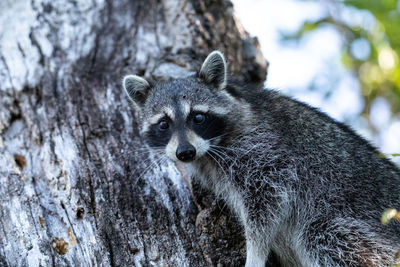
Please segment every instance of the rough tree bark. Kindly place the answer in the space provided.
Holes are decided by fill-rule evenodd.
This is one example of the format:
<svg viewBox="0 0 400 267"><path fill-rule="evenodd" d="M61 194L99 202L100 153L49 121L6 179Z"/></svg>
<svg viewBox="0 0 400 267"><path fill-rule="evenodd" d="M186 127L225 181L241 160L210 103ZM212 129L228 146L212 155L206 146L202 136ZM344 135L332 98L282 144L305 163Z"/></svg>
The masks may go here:
<svg viewBox="0 0 400 267"><path fill-rule="evenodd" d="M132 110L121 88L120 81L124 74L136 73L151 79L163 79L184 76L198 69L202 60L211 50L220 49L225 53L233 74L256 83L263 83L268 66L259 51L256 41L248 36L233 16L233 9L230 1L216 0L191 1L187 0L107 0L1 0L0 6L0 266L235 266L243 264L245 251L243 237L235 219L212 196L195 186L196 203L191 195L184 181L172 164L163 161L147 150L139 138Z"/></svg>

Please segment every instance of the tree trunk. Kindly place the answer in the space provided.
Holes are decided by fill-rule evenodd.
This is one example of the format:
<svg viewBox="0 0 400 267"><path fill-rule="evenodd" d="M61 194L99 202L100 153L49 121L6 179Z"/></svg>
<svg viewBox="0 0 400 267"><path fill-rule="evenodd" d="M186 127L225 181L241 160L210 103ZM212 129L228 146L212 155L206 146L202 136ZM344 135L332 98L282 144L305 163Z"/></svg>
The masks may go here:
<svg viewBox="0 0 400 267"><path fill-rule="evenodd" d="M124 74L135 74L158 80L184 76L198 69L205 56L215 48L225 52L232 74L255 83L263 83L268 65L260 53L256 41L248 36L233 16L233 7L229 1L217 0L190 1L186 0L123 0L115 1L91 0L2 0L0 5L0 266L238 266L244 263L245 248L241 230L236 221L213 196L194 186L194 198L174 165L164 161L147 149L139 138L133 111L122 90L121 81Z"/></svg>

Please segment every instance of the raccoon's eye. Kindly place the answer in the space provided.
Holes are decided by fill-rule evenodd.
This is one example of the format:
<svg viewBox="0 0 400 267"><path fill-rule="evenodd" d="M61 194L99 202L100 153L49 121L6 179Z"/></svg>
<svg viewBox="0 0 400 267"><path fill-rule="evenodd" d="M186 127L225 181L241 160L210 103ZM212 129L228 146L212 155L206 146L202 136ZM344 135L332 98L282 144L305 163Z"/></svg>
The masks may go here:
<svg viewBox="0 0 400 267"><path fill-rule="evenodd" d="M201 124L205 121L206 117L205 114L201 113L198 113L194 115L193 120L196 124Z"/></svg>
<svg viewBox="0 0 400 267"><path fill-rule="evenodd" d="M167 130L169 127L169 123L167 121L163 120L161 120L158 124L159 129L165 131L163 130Z"/></svg>

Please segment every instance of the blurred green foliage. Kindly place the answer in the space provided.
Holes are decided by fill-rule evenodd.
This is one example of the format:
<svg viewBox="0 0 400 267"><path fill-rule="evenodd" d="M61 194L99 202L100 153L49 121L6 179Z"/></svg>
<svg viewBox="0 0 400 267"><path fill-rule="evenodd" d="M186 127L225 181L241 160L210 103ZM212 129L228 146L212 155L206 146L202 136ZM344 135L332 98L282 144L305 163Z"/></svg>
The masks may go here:
<svg viewBox="0 0 400 267"><path fill-rule="evenodd" d="M384 211L381 217L381 223L385 225L389 223L391 220L395 220L400 221L400 212L395 209L388 209Z"/></svg>
<svg viewBox="0 0 400 267"><path fill-rule="evenodd" d="M400 114L400 0L346 0L342 1L321 1L327 8L326 16L314 21L306 21L302 25L296 32L283 35L283 40L299 40L308 33L315 31L322 27L332 26L338 31L343 38L341 61L345 67L353 71L359 81L362 95L365 101L365 106L362 114L368 119L371 105L374 100L378 97L382 97L386 99L390 105L392 110L392 114L396 115ZM351 14L353 14L366 19L351 19Z"/></svg>

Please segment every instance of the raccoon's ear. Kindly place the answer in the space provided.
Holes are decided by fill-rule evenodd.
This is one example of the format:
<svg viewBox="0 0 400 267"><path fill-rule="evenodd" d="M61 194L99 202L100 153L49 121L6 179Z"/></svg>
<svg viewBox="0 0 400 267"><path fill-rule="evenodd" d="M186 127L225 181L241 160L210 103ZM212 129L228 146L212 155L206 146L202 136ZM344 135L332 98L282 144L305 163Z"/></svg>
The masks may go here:
<svg viewBox="0 0 400 267"><path fill-rule="evenodd" d="M138 76L134 75L128 75L123 78L123 86L125 91L129 98L137 107L137 108L141 108L145 101L147 97L150 90L150 84L144 79Z"/></svg>
<svg viewBox="0 0 400 267"><path fill-rule="evenodd" d="M207 83L211 83L217 87L221 90L225 88L227 81L227 69L225 59L223 55L220 51L213 51L208 55L203 64L199 73L199 77Z"/></svg>

